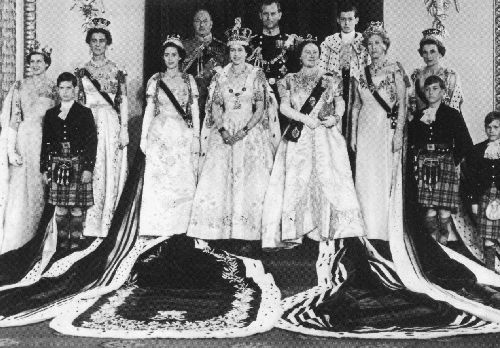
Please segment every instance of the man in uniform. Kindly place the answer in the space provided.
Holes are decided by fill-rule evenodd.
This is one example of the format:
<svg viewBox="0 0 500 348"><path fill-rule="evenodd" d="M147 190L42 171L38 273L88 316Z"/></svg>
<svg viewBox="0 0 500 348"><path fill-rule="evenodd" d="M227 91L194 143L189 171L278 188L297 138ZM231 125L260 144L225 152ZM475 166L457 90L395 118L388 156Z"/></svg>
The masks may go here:
<svg viewBox="0 0 500 348"><path fill-rule="evenodd" d="M259 16L263 24L263 28L262 33L258 34L252 39L251 46L254 51L248 59L251 63L262 68L275 95L279 103L280 99L277 89L277 80L282 79L288 72L296 72L299 70L298 59L293 54L297 36L284 34L280 31L279 22L282 15L281 6L278 0L264 0L261 5ZM279 117L281 132L282 134L288 124L288 119L280 113Z"/></svg>
<svg viewBox="0 0 500 348"><path fill-rule="evenodd" d="M193 24L195 35L194 37L183 42L186 52L186 58L183 63L183 71L193 75L197 84L199 95L200 123L203 124L205 113L205 106L208 95L208 90L210 82L216 72L217 68L224 66L227 62L226 46L223 42L213 37L211 32L213 23L210 13L204 9L200 9L194 14Z"/></svg>

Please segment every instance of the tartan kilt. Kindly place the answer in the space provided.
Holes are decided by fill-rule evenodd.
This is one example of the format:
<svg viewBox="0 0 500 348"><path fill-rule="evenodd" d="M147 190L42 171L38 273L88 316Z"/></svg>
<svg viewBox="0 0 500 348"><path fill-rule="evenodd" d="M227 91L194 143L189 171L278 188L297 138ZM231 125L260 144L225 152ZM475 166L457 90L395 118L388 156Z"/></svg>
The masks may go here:
<svg viewBox="0 0 500 348"><path fill-rule="evenodd" d="M92 181L87 184L81 184L81 178L83 171L80 157L69 157L55 156L51 162L52 174L51 181L49 185L48 199L48 203L56 206L69 207L91 207L94 203L93 196ZM69 179L69 182L62 184L57 182L57 168L62 163L70 163L72 174Z"/></svg>
<svg viewBox="0 0 500 348"><path fill-rule="evenodd" d="M500 190L497 189L496 186L492 186L489 191L485 192L482 197L478 209L477 221L478 232L480 237L490 239L500 239L500 220L489 220L486 216L486 209L490 201L491 200L500 199Z"/></svg>
<svg viewBox="0 0 500 348"><path fill-rule="evenodd" d="M416 159L416 172L418 187L418 202L428 208L438 208L456 211L460 197L459 194L459 181L460 179L459 172L455 166L452 153L433 153L419 152ZM434 162L439 171L439 179L435 185L430 185L425 182L425 163Z"/></svg>

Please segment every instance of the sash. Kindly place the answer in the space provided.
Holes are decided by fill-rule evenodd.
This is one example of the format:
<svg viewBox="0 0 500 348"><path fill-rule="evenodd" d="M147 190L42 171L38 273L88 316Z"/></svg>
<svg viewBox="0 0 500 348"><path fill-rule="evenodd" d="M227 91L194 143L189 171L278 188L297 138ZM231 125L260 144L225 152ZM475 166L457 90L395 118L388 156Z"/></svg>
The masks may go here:
<svg viewBox="0 0 500 348"><path fill-rule="evenodd" d="M168 87L163 81L160 76L158 80L158 84L159 86L167 96L181 116L184 120L190 129L193 127L192 116L190 112L188 113L183 109L171 91ZM190 83L188 80L188 84L190 87Z"/></svg>
<svg viewBox="0 0 500 348"><path fill-rule="evenodd" d="M92 84L102 97L119 113L119 110L107 92L102 91L100 83L95 79L93 77L87 69L83 68L79 69L80 75L80 77L84 77L83 76L87 77Z"/></svg>
<svg viewBox="0 0 500 348"><path fill-rule="evenodd" d="M385 101L380 95L374 86L371 74L369 70L369 66L365 66L365 73L370 90L372 94L381 107L385 110L387 114L387 118L391 119L391 129L395 129L397 124L398 114L398 110L399 106L397 102L396 102L391 109Z"/></svg>
<svg viewBox="0 0 500 348"><path fill-rule="evenodd" d="M427 102L426 96L425 95L423 91L421 90L420 85L420 79L417 78L415 81L415 91L418 96L423 102Z"/></svg>
<svg viewBox="0 0 500 348"><path fill-rule="evenodd" d="M323 78L321 76L318 82L307 99L305 103L301 106L300 112L304 114L309 114L313 109L317 102L320 98L326 88L322 86ZM283 135L283 139L293 142L297 142L301 135L301 132L303 128L303 122L291 119L288 126L285 131Z"/></svg>

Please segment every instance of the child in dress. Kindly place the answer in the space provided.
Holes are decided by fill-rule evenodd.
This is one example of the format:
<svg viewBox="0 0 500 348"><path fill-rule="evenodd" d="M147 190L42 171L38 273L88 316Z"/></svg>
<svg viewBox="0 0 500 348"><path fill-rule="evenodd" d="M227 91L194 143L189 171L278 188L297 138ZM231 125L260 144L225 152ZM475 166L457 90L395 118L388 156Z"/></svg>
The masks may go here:
<svg viewBox="0 0 500 348"><path fill-rule="evenodd" d="M477 228L480 237L483 239L485 260L486 266L490 269L495 270L496 248L500 238L500 189L500 147L500 112L490 112L485 118L485 132L488 139L474 146L471 152L467 157L463 167L465 187L465 191L472 203L472 212L476 216Z"/></svg>
<svg viewBox="0 0 500 348"><path fill-rule="evenodd" d="M58 228L58 244L63 248L78 248L82 235L85 209L93 205L92 174L95 162L97 145L97 133L92 112L89 108L83 106L75 101L77 80L73 74L64 71L57 79L57 85L61 103L50 109L46 113L43 124L41 156L41 171L48 186L48 203L56 206L56 220Z"/></svg>
<svg viewBox="0 0 500 348"><path fill-rule="evenodd" d="M472 148L472 141L464 120L460 112L442 103L446 91L444 82L440 77L433 75L426 79L424 85L424 91L428 108L416 113L416 117L409 123L409 144L413 157L414 173L418 186L418 202L427 210L424 225L433 238L443 245L447 244L448 239L452 226L451 213L457 209L459 200L459 171L457 167Z"/></svg>

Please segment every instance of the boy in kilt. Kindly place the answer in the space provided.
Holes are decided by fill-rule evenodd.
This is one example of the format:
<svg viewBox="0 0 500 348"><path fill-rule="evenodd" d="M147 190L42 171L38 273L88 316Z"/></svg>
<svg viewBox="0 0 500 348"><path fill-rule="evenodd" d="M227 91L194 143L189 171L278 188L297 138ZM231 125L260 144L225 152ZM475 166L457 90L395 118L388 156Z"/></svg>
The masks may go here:
<svg viewBox="0 0 500 348"><path fill-rule="evenodd" d="M496 249L499 247L500 233L500 124L500 112L489 112L484 121L487 140L475 145L463 164L464 184L465 191L472 205L472 213L476 216L477 230L484 243L484 255L486 266L490 269L495 270Z"/></svg>
<svg viewBox="0 0 500 348"><path fill-rule="evenodd" d="M78 249L82 234L85 210L94 204L92 186L92 174L96 158L97 142L97 130L91 110L75 102L77 81L76 77L68 72L64 72L57 78L57 85L61 103L53 108L48 110L44 118L42 134L41 162L40 169L44 176L44 180L48 186L48 194L47 203L56 206L55 215L58 231L58 245L62 248Z"/></svg>
<svg viewBox="0 0 500 348"><path fill-rule="evenodd" d="M424 226L434 239L442 244L446 245L452 228L451 213L456 211L460 197L459 192L459 186L460 176L459 165L472 148L473 144L463 117L460 112L442 103L445 92L445 83L440 77L433 75L426 79L424 85L424 92L427 104L427 108L417 113L415 118L409 123L408 140L413 161L413 171L418 187L418 201L426 210L426 215L424 219Z"/></svg>

